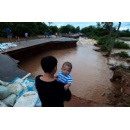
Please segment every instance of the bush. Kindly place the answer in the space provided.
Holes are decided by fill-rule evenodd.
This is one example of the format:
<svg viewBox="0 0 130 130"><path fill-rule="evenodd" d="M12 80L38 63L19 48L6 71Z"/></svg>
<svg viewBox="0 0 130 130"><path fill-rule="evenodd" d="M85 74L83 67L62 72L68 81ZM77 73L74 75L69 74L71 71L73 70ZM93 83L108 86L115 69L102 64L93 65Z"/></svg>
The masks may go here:
<svg viewBox="0 0 130 130"><path fill-rule="evenodd" d="M97 44L101 45L105 45L107 38L107 36L101 36L103 37L99 37L98 40Z"/></svg>
<svg viewBox="0 0 130 130"><path fill-rule="evenodd" d="M116 53L113 55L118 56L125 58L130 58L130 57L127 52L123 51L119 52L121 53Z"/></svg>
<svg viewBox="0 0 130 130"><path fill-rule="evenodd" d="M117 41L116 40L114 47L114 48L125 49L130 49L130 46L127 44L123 42Z"/></svg>
<svg viewBox="0 0 130 130"><path fill-rule="evenodd" d="M90 37L93 39L98 40L98 36L94 35Z"/></svg>
<svg viewBox="0 0 130 130"><path fill-rule="evenodd" d="M108 51L108 47L104 45L102 45L101 48L101 50L105 52L106 51Z"/></svg>

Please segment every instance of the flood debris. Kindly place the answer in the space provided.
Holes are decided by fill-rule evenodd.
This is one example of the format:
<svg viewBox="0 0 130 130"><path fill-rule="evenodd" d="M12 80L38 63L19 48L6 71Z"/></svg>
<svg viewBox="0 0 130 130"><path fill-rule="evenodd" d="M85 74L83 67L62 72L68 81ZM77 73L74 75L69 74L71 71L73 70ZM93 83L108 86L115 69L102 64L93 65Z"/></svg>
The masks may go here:
<svg viewBox="0 0 130 130"><path fill-rule="evenodd" d="M9 49L15 47L16 47L18 46L14 43L1 43L0 46L0 51Z"/></svg>
<svg viewBox="0 0 130 130"><path fill-rule="evenodd" d="M128 58L127 57L126 62L130 63L130 58Z"/></svg>

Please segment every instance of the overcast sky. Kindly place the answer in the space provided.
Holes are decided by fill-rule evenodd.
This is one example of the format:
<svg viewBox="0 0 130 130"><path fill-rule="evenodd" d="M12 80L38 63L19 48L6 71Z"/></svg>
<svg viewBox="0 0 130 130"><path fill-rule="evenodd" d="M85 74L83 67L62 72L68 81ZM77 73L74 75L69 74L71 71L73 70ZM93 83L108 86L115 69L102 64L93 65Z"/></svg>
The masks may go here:
<svg viewBox="0 0 130 130"><path fill-rule="evenodd" d="M75 27L80 26L80 30L81 29L83 28L91 25L96 26L96 22L54 22L50 25L54 26L55 26L55 25L59 27L64 26L68 24L70 24L74 26ZM121 30L123 30L130 29L130 22L122 22L120 29ZM118 22L114 22L114 27L117 27L118 26ZM47 21L46 24L48 24Z"/></svg>

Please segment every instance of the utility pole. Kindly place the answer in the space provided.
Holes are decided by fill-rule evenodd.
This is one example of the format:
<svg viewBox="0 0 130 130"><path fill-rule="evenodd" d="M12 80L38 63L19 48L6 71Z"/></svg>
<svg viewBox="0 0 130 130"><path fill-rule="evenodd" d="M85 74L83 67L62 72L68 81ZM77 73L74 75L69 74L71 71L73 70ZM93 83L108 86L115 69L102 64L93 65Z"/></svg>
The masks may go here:
<svg viewBox="0 0 130 130"><path fill-rule="evenodd" d="M109 35L107 40L105 46L107 46L110 40L112 31L113 31L113 22L111 22Z"/></svg>
<svg viewBox="0 0 130 130"><path fill-rule="evenodd" d="M117 32L116 30L116 34L114 38L113 44L112 44L108 53L109 58L111 56L111 52L114 46L116 38L117 38L121 24L121 22L119 22Z"/></svg>

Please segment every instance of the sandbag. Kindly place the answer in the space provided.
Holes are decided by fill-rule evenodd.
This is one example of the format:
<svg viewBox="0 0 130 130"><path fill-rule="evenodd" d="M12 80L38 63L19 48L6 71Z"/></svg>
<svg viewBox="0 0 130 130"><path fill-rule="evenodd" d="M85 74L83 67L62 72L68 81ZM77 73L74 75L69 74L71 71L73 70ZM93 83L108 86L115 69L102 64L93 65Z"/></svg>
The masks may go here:
<svg viewBox="0 0 130 130"><path fill-rule="evenodd" d="M7 86L11 92L17 95L19 95L19 93L23 90L23 86L19 83L15 82L16 83L10 84Z"/></svg>
<svg viewBox="0 0 130 130"><path fill-rule="evenodd" d="M14 105L14 107L34 107L38 99L38 94L37 93L33 91L28 91L30 92L25 92L16 102Z"/></svg>
<svg viewBox="0 0 130 130"><path fill-rule="evenodd" d="M37 103L36 101L35 107L42 107L42 104L40 98L38 98Z"/></svg>
<svg viewBox="0 0 130 130"><path fill-rule="evenodd" d="M9 82L5 82L1 80L0 81L0 85L6 86L10 83Z"/></svg>
<svg viewBox="0 0 130 130"><path fill-rule="evenodd" d="M4 103L8 106L13 106L16 100L16 95L14 94L12 94L3 100L1 101Z"/></svg>
<svg viewBox="0 0 130 130"><path fill-rule="evenodd" d="M0 101L0 107L6 107L8 106L4 103Z"/></svg>
<svg viewBox="0 0 130 130"><path fill-rule="evenodd" d="M2 86L0 84L0 100L2 100L7 97L13 92L9 91L11 90L7 88L8 87Z"/></svg>

